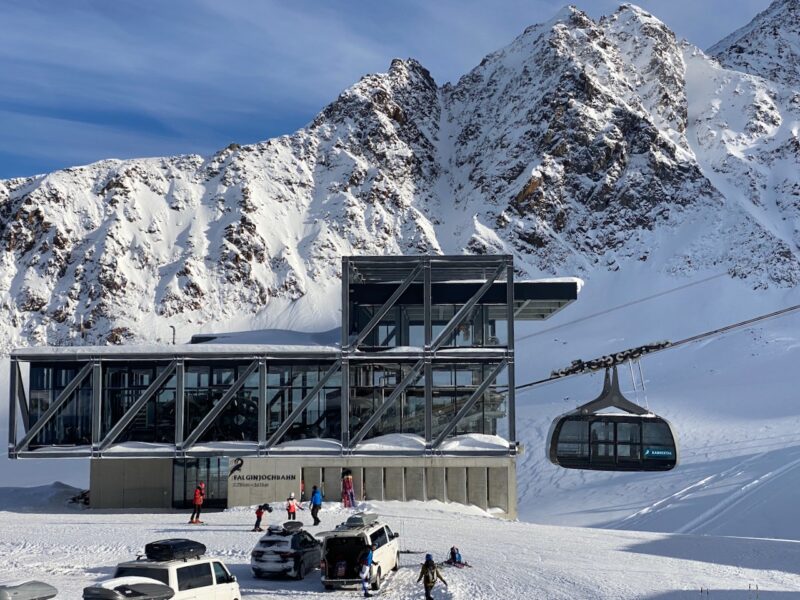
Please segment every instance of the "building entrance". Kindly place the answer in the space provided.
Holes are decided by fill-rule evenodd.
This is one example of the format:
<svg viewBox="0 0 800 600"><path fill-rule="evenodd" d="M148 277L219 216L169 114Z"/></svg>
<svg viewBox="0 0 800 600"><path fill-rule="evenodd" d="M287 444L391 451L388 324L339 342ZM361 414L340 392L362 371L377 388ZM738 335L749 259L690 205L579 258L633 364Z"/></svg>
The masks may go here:
<svg viewBox="0 0 800 600"><path fill-rule="evenodd" d="M205 483L206 496L203 507L214 508L227 508L229 461L227 457L206 458L178 459L173 461L173 485L172 504L174 508L188 508L192 506L195 488L201 481Z"/></svg>

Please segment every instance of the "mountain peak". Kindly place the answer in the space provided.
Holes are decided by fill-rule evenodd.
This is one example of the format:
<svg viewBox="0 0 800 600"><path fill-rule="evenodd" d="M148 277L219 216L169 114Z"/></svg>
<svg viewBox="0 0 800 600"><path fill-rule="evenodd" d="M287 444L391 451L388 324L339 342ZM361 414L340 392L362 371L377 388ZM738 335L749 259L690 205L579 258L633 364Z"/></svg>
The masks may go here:
<svg viewBox="0 0 800 600"><path fill-rule="evenodd" d="M746 25L728 36L710 48L707 53L716 57L723 66L742 71L784 84L792 88L800 88L800 0L774 0L766 9L757 15Z"/></svg>

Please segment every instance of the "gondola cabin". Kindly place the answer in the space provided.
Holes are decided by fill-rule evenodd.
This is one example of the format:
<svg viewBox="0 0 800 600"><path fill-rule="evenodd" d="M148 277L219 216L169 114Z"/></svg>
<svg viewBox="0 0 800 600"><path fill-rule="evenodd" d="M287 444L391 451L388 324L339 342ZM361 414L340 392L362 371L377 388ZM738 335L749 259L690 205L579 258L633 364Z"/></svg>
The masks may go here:
<svg viewBox="0 0 800 600"><path fill-rule="evenodd" d="M548 459L555 465L571 469L617 471L669 471L678 464L678 448L676 436L669 422L625 398L620 391L617 372L615 367L606 371L603 391L598 398L554 419L549 432L547 443ZM599 412L610 408L622 409L624 413Z"/></svg>
<svg viewBox="0 0 800 600"><path fill-rule="evenodd" d="M670 425L666 420L656 415L604 414L568 415L557 418L552 425L549 440L549 458L552 463L565 468L591 470L632 471L666 471L675 468L678 458L677 444Z"/></svg>

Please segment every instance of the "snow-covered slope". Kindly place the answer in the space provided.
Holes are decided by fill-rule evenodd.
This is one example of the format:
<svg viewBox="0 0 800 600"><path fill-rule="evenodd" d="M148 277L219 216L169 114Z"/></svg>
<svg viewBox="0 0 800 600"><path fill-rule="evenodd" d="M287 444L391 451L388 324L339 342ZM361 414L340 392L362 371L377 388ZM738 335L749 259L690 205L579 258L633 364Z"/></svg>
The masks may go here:
<svg viewBox="0 0 800 600"><path fill-rule="evenodd" d="M517 464L520 519L556 525L580 525L656 531L800 539L800 528L793 517L800 445L800 378L795 367L800 359L800 312L724 336L656 354L642 360L647 395L634 391L627 366L620 371L624 394L670 420L678 434L682 463L669 473L618 473L571 471L552 466L545 456L545 441L552 419L597 396L602 386L602 373L571 378L519 393L517 400L517 429L526 449ZM584 289L582 300L550 322L520 330L517 337L517 381L522 383L547 377L549 365L566 366L576 358L587 359L660 339L678 340L784 306L800 304L800 290L749 292L745 283L709 275L679 289L666 277L646 290L636 288L646 268L643 264L638 273L608 273ZM593 315L647 296L654 297L599 316Z"/></svg>
<svg viewBox="0 0 800 600"><path fill-rule="evenodd" d="M660 20L629 4L597 23L575 8L564 9L552 21L531 27L455 83L439 87L420 63L395 59L386 73L366 76L322 111L308 126L291 135L248 146L232 145L209 157L191 156L103 162L41 176L0 182L0 327L3 347L33 343L73 344L82 321L87 342L168 339L168 324L178 325L183 339L212 322L214 330L260 328L327 329L337 324L339 258L344 254L511 252L522 275L578 274L590 280L598 273L646 261L656 273L690 274L713 267L747 279L749 287L792 287L800 281L798 250L799 143L797 99L776 84L721 68L698 50L678 40Z"/></svg>
<svg viewBox="0 0 800 600"><path fill-rule="evenodd" d="M547 526L491 519L477 510L453 512L440 503L384 503L364 507L376 511L400 536L400 569L395 573L386 573L380 597L389 600L409 600L423 597L422 584L416 583L424 553L432 553L438 562L444 560L450 546L457 545L472 568L441 568L449 587L438 584L432 593L436 599L467 600L532 599L563 600L677 600L697 597L700 588L710 589L710 599L795 598L800 591L800 544L774 540L734 540L730 538L598 530ZM207 546L209 555L224 561L239 580L243 598L253 600L284 598L337 600L357 597L354 590L325 592L316 571L300 582L287 579L254 579L249 568L250 552L259 536L251 532L253 517L250 509L205 514L206 527L186 526L184 513L132 514L121 511L54 511L45 517L0 511L0 527L5 534L0 541L0 573L11 578L33 577L50 583L60 589L59 600L76 600L85 586L110 577L116 564L141 553L145 544L158 538L191 536ZM308 528L314 535L344 521L348 511L326 504L320 514L322 525ZM760 595L746 591L758 585ZM74 536L77 523L83 535Z"/></svg>
<svg viewBox="0 0 800 600"><path fill-rule="evenodd" d="M716 57L726 67L739 70L781 83L800 91L800 0L774 0L770 6L742 28L732 33L710 48L708 53Z"/></svg>

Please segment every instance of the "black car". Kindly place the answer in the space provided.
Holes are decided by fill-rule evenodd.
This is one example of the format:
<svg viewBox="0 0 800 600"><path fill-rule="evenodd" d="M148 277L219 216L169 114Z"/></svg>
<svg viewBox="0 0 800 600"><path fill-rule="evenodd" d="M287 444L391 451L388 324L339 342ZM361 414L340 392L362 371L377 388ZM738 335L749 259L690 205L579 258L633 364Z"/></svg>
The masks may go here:
<svg viewBox="0 0 800 600"><path fill-rule="evenodd" d="M302 523L295 521L291 521L281 525L272 525L260 539L251 553L251 568L255 577L263 577L281 575L287 575L296 579L302 579L308 573L318 568L321 558L321 543L309 533L302 529Z"/></svg>

